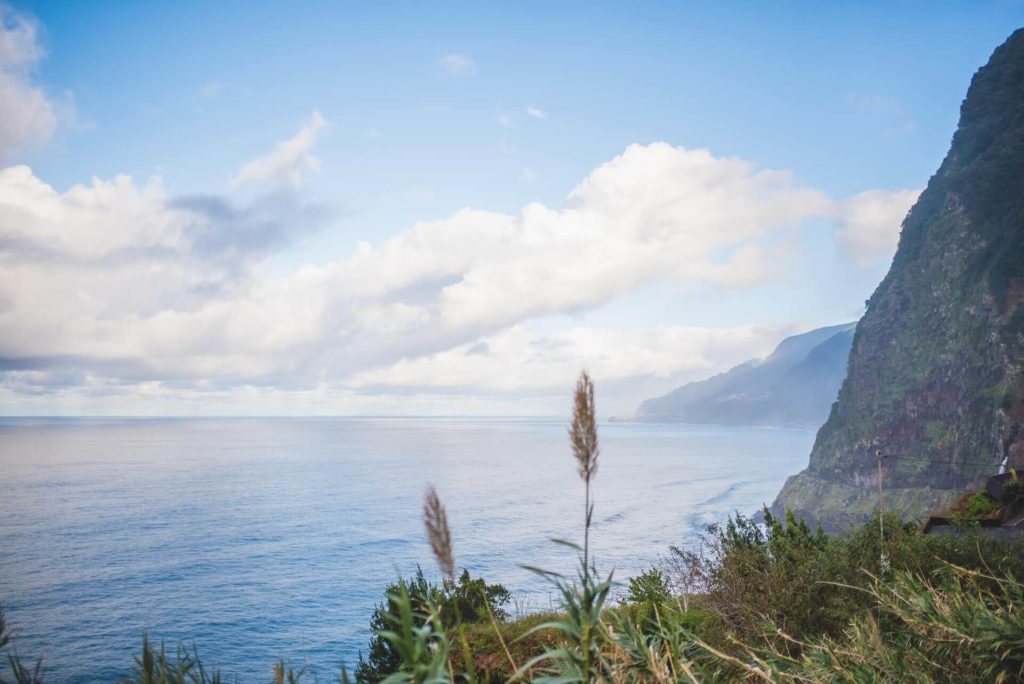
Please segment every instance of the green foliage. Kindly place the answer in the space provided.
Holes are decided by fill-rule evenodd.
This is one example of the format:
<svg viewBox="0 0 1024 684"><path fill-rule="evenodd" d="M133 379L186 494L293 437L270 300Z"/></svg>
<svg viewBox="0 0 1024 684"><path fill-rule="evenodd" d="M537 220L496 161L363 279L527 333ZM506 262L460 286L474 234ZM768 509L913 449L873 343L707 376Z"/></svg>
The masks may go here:
<svg viewBox="0 0 1024 684"><path fill-rule="evenodd" d="M651 568L638 576L629 578L627 594L625 598L626 605L622 607L634 621L642 621L656 619L658 610L672 600L668 582L663 573L657 568Z"/></svg>
<svg viewBox="0 0 1024 684"><path fill-rule="evenodd" d="M391 629L381 631L377 635L387 642L395 656L398 666L395 671L371 681L392 684L404 682L426 683L454 681L448 660L449 642L441 616L439 594L431 593L423 603L418 603L409 590L410 586L400 579L397 592L388 596L390 609L389 620L392 624ZM360 671L355 674L359 682Z"/></svg>
<svg viewBox="0 0 1024 684"><path fill-rule="evenodd" d="M975 492L961 500L951 511L955 518L966 521L978 520L988 517L1001 508L1002 504L984 492Z"/></svg>
<svg viewBox="0 0 1024 684"><path fill-rule="evenodd" d="M532 674L531 681L552 684L586 683L606 680L609 669L601 647L605 630L602 619L612 585L612 575L601 581L597 580L593 571L586 571L582 555L577 580L571 582L556 574L533 569L551 580L560 595L563 614L560 619L538 625L533 632L548 629L555 631L560 636L560 643L526 663L517 673L516 678L522 678L528 673Z"/></svg>
<svg viewBox="0 0 1024 684"><path fill-rule="evenodd" d="M823 637L840 638L853 619L872 610L873 600L868 592L873 577L887 577L889 573L909 573L923 577L931 576L950 563L964 568L1002 573L1012 571L1024 555L1024 542L1008 542L970 532L957 536L924 535L916 524L902 522L896 515L886 514L880 526L877 515L845 537L829 535L811 529L788 513L784 523L766 512L763 526L743 516L732 517L724 526L711 526L696 549L686 552L673 548L664 569L672 586L681 586L680 573L688 573L685 583L701 597L702 606L719 620L690 630L723 652L735 652L734 642L771 644L774 649L797 657L800 640Z"/></svg>
<svg viewBox="0 0 1024 684"><path fill-rule="evenodd" d="M410 613L418 628L426 624L433 613L430 606L436 606L437 618L443 627L450 629L459 624L467 624L490 620L489 611L497 621L506 618L505 607L511 598L509 592L499 584L488 584L481 578L473 578L464 570L457 583L433 584L425 578L422 569L418 568L413 580L401 580L388 586L385 592L386 599L373 610L370 626L375 635L371 638L367 658L361 655L354 676L357 683L364 684L376 683L401 669L401 657L393 640L383 637L384 633L392 631L404 618L400 610L404 606L395 602L395 597L406 596L411 606Z"/></svg>
<svg viewBox="0 0 1024 684"><path fill-rule="evenodd" d="M840 544L819 529L812 531L803 520L796 521L789 512L784 523L765 510L763 525L741 515L732 516L724 526L711 526L696 550L685 552L673 547L672 552L678 562L672 565L676 573L681 566L693 574L690 581L704 598L707 607L720 616L733 634L742 639L760 638L763 624L768 620L801 632L836 633L844 626L850 598L847 593L823 582L827 580L847 579L846 562Z"/></svg>
<svg viewBox="0 0 1024 684"><path fill-rule="evenodd" d="M467 569L463 571L456 584L445 589L442 598L442 618L447 626L451 626L457 622L470 623L488 620L488 607L495 620L503 620L508 616L505 607L510 601L510 592L501 584L487 584L483 578L472 579Z"/></svg>
<svg viewBox="0 0 1024 684"><path fill-rule="evenodd" d="M144 635L140 655L135 656L135 666L131 675L124 680L124 684L221 684L222 678L218 671L207 672L200 659L197 651L194 647L190 650L181 645L177 646L176 653L172 656L168 655L162 642L158 650L151 646L148 637Z"/></svg>
<svg viewBox="0 0 1024 684"><path fill-rule="evenodd" d="M658 604L666 601L670 595L667 581L661 571L656 568L651 568L638 576L629 578L627 600L631 603L646 604Z"/></svg>
<svg viewBox="0 0 1024 684"><path fill-rule="evenodd" d="M742 656L728 663L734 667L739 663L745 675L776 682L1018 682L1024 677L1024 596L1021 583L1012 576L990 576L949 565L932 578L903 572L886 581L875 576L866 591L874 608L855 617L839 638L819 638L799 643L799 657L770 647L744 646Z"/></svg>
<svg viewBox="0 0 1024 684"><path fill-rule="evenodd" d="M476 679L485 684L498 684L507 681L532 658L558 645L559 641L558 633L544 625L561 619L561 615L556 613L537 613L498 623L478 623L467 625L465 637L473 657L473 666Z"/></svg>

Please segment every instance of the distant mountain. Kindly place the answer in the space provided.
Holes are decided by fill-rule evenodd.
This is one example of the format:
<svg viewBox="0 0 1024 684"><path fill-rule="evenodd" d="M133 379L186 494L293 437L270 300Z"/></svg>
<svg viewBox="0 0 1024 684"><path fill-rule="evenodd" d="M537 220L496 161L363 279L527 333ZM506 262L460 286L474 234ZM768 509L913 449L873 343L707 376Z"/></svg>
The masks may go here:
<svg viewBox="0 0 1024 684"><path fill-rule="evenodd" d="M634 417L624 419L641 422L681 422L685 423L817 427L826 419L845 375L855 323L817 329L787 338L764 360L752 360L706 380L689 383L663 396L643 401Z"/></svg>
<svg viewBox="0 0 1024 684"><path fill-rule="evenodd" d="M885 509L912 518L950 505L969 487L998 472L1001 463L1024 470L1024 31L1017 30L973 77L949 152L903 223L899 245L887 275L875 291L857 328L849 361L849 372L828 419L818 433L806 470L789 479L772 507L780 515L787 509L827 528L842 529L860 523L878 509L881 476Z"/></svg>

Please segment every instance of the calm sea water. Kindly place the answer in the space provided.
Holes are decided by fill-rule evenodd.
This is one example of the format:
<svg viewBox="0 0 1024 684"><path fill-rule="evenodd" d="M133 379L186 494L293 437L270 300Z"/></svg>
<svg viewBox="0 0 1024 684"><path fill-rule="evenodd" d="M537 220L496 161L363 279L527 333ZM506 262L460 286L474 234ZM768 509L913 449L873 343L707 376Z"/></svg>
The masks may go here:
<svg viewBox="0 0 1024 684"><path fill-rule="evenodd" d="M574 557L549 538L580 538L583 492L570 455L564 421L508 419L125 419L4 419L0 421L0 597L22 656L43 656L48 682L111 682L127 674L145 631L155 640L194 642L206 661L243 681L268 681L272 660L283 656L329 680L343 660L351 665L368 640L367 621L387 582L422 565L430 577L437 575L422 533L421 506L426 483L435 483L448 509L459 567L515 590L519 607L542 609L552 600L547 587L518 563L572 572ZM810 431L661 425L607 424L600 427L602 451L596 486L594 545L598 566L623 579L644 569L671 544L687 544L706 523L721 520L736 509L749 514L773 499L786 477L804 467L814 437Z"/></svg>

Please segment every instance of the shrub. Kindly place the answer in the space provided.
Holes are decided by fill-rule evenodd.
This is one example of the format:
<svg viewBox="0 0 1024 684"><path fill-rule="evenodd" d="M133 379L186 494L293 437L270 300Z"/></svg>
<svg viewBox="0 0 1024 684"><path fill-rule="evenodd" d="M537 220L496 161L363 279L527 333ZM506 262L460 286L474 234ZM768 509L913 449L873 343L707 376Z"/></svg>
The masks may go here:
<svg viewBox="0 0 1024 684"><path fill-rule="evenodd" d="M509 592L500 584L488 584L481 578L472 578L468 571L464 570L457 583L433 584L426 579L421 568L417 568L416 574L412 580L399 580L385 588L385 601L377 605L371 616L370 626L374 634L369 643L368 654L365 660L361 654L354 675L356 682L367 684L379 682L401 669L401 657L393 642L384 635L394 630L401 622L403 605L396 600L403 596L407 596L414 628L420 628L429 623L435 606L439 625L449 630L460 624L489 621L488 608L497 620L507 616L504 607L510 599Z"/></svg>
<svg viewBox="0 0 1024 684"><path fill-rule="evenodd" d="M964 497L952 507L950 511L954 518L965 521L978 520L990 517L994 513L1001 508L1001 503L984 492L975 492Z"/></svg>

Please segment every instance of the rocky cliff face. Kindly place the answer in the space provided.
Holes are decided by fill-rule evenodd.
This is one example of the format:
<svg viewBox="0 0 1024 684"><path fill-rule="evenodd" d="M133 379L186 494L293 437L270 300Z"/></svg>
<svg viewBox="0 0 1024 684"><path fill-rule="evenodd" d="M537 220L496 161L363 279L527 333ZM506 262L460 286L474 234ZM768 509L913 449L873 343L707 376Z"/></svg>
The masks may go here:
<svg viewBox="0 0 1024 684"><path fill-rule="evenodd" d="M904 222L899 246L890 270L869 301L854 337L847 375L826 424L819 430L807 469L788 481L772 507L777 511L789 508L829 528L841 528L865 519L877 506L878 476L876 450L882 453L885 506L913 518L948 503L972 483L997 472L1002 461L1024 468L1024 186L1024 28L1014 33L972 80L949 153Z"/></svg>

